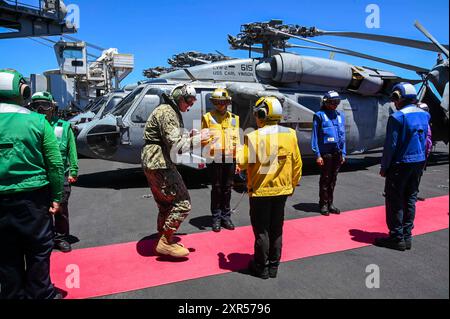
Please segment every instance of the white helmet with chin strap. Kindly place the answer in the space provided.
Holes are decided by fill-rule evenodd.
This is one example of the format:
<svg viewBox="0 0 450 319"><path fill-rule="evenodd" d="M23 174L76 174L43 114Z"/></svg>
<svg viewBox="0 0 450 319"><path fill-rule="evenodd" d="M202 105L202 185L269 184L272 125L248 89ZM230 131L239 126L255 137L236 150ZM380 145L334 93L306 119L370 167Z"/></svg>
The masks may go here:
<svg viewBox="0 0 450 319"><path fill-rule="evenodd" d="M179 98L182 97L186 100L187 99L191 97L192 98L196 98L196 91L194 87L188 84L183 84L185 85L180 85L174 88L172 92L171 93L171 97L175 100L173 101L178 102Z"/></svg>

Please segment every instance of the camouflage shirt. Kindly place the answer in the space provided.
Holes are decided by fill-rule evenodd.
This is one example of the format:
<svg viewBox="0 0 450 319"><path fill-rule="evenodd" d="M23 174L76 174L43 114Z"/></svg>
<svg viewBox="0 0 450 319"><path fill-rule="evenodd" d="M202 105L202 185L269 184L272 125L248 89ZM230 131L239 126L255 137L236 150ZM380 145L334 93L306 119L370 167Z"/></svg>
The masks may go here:
<svg viewBox="0 0 450 319"><path fill-rule="evenodd" d="M142 152L142 164L144 169L148 170L167 169L174 168L175 164L171 158L171 152L173 157L182 150L185 152L190 150L192 146L196 146L200 144L200 136L190 137L190 133L184 130L184 125L181 113L176 105L162 104L153 111L148 120L144 132L145 145Z"/></svg>

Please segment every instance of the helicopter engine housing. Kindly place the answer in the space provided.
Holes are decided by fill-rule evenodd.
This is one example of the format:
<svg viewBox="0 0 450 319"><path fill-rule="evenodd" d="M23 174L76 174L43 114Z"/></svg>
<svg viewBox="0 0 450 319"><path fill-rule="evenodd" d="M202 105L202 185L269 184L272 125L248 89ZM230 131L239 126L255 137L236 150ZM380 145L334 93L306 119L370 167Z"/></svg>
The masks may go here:
<svg viewBox="0 0 450 319"><path fill-rule="evenodd" d="M352 66L344 62L337 61L313 57L306 57L285 53L281 53L274 56L271 62L272 76L272 80L279 83L292 83L299 82L303 84L318 85L322 85L327 82L327 86L339 88L347 88L352 80Z"/></svg>

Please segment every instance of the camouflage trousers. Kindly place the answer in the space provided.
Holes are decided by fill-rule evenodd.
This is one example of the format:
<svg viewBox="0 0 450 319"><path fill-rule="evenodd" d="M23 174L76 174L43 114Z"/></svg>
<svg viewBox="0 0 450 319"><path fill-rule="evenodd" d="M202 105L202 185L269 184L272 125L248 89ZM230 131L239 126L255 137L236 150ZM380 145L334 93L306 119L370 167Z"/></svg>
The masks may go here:
<svg viewBox="0 0 450 319"><path fill-rule="evenodd" d="M173 168L174 169L144 170L153 195L159 209L158 222L157 229L160 234L164 233L170 235L176 232L179 228L181 224L187 217L191 210L191 200L187 189L181 176L177 170Z"/></svg>

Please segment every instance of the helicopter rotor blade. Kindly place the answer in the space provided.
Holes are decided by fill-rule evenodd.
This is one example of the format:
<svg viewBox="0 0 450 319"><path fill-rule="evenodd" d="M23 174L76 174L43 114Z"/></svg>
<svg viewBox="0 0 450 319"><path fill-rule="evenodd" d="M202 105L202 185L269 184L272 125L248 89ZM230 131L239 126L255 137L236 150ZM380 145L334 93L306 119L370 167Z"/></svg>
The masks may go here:
<svg viewBox="0 0 450 319"><path fill-rule="evenodd" d="M273 32L277 33L304 41L312 43L336 50L341 51L337 53L340 53L358 57L379 62L391 65L405 69L417 72L418 73L427 73L430 71L424 68L412 65L402 63L394 61L373 56L365 54L359 52L337 47L324 43L317 41L306 39L302 37L283 32L275 29L272 29Z"/></svg>
<svg viewBox="0 0 450 319"><path fill-rule="evenodd" d="M435 46L439 48L442 53L448 58L449 58L449 50L440 44L428 31L421 25L419 21L416 21L415 23L415 27L421 31L430 41L432 41Z"/></svg>
<svg viewBox="0 0 450 319"><path fill-rule="evenodd" d="M221 52L217 50L214 51L220 55L220 56L225 57L226 57L225 54L224 54Z"/></svg>
<svg viewBox="0 0 450 319"><path fill-rule="evenodd" d="M335 49L331 49L315 47L311 46L298 45L289 43L286 43L286 48L292 48L305 49L321 51L339 53L344 53L343 51Z"/></svg>
<svg viewBox="0 0 450 319"><path fill-rule="evenodd" d="M264 50L262 48L258 47L253 47L253 45L250 49L250 46L246 45L240 45L238 46L233 46L229 49L236 50L242 50L247 51L251 49L254 52L264 54ZM273 48L273 52L278 53L283 53L287 51L284 51L279 49ZM299 55L293 52L286 52L292 54Z"/></svg>
<svg viewBox="0 0 450 319"><path fill-rule="evenodd" d="M208 61L203 59L192 57L191 60L198 63L203 64L210 64L211 62L212 61Z"/></svg>
<svg viewBox="0 0 450 319"><path fill-rule="evenodd" d="M422 79L409 79L401 77L396 76L394 77L383 77L384 80L389 80L393 83L403 82L407 82L413 85L419 84L424 82L423 81Z"/></svg>
<svg viewBox="0 0 450 319"><path fill-rule="evenodd" d="M418 49L436 52L438 51L434 45L428 42L423 41L404 38L389 36L372 34L356 32L336 31L330 31L318 30L317 35L322 35L337 36L353 38L368 40L386 43L402 46L410 47ZM448 49L450 47L447 45L443 46Z"/></svg>

